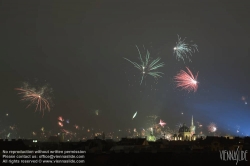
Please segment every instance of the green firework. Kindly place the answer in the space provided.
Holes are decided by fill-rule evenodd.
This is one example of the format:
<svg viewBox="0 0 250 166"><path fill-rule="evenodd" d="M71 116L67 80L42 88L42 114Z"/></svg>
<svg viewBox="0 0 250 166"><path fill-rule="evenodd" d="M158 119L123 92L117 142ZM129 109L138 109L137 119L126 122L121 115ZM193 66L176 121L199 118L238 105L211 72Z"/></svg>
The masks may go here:
<svg viewBox="0 0 250 166"><path fill-rule="evenodd" d="M141 71L142 75L141 81L140 84L141 85L144 79L147 75L153 76L155 79L159 79L158 78L163 76L160 75L165 73L157 71L157 69L164 66L165 65L164 62L159 63L159 61L162 59L158 57L157 59L151 60L150 57L150 53L147 49L146 53L145 60L143 60L142 56L138 47L136 46L137 49L139 54L140 64L137 63L130 60L126 58L123 58L133 64L135 68L139 69Z"/></svg>

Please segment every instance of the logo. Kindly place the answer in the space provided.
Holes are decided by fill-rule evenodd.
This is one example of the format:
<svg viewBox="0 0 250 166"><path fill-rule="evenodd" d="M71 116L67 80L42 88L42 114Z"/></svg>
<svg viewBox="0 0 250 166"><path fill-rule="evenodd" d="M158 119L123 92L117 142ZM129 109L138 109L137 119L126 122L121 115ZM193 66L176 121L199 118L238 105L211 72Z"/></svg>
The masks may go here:
<svg viewBox="0 0 250 166"><path fill-rule="evenodd" d="M248 161L247 159L247 155L248 151L247 150L245 151L239 151L239 145L236 151L230 151L224 150L220 151L220 156L221 160L226 161L236 161L236 165L237 165L239 161Z"/></svg>

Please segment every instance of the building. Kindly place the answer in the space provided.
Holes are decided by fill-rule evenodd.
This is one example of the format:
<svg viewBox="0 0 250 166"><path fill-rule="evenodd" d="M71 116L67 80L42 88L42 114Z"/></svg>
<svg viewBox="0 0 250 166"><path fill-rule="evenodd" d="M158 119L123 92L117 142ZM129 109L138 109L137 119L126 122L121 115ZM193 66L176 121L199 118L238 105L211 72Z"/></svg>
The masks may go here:
<svg viewBox="0 0 250 166"><path fill-rule="evenodd" d="M113 146L110 150L112 152L118 153L122 152L129 153L131 151L135 151L133 152L137 153L143 149L147 148L149 145L148 141L144 138L122 138L118 143L117 141L117 145Z"/></svg>
<svg viewBox="0 0 250 166"><path fill-rule="evenodd" d="M241 151L243 148L243 139L236 137L233 139L223 137L219 137L207 136L205 140L200 141L200 145L205 149L209 150L210 151L217 151L217 152L221 150Z"/></svg>
<svg viewBox="0 0 250 166"><path fill-rule="evenodd" d="M180 127L178 135L176 134L172 137L174 137L174 140L190 141L192 141L196 140L195 129L195 127L193 123L193 117L192 115L191 126L189 127L187 127L184 123L182 127Z"/></svg>
<svg viewBox="0 0 250 166"><path fill-rule="evenodd" d="M0 139L0 151L2 152L4 150L25 150L30 149L30 147L26 145L25 144L23 140L21 139L17 139L19 140L12 139L10 142L8 139L2 140L4 139ZM31 140L30 142L32 142Z"/></svg>
<svg viewBox="0 0 250 166"><path fill-rule="evenodd" d="M195 134L195 127L193 123L193 115L192 117L190 129L191 135Z"/></svg>
<svg viewBox="0 0 250 166"><path fill-rule="evenodd" d="M56 143L60 142L60 137L56 135L57 136L51 136L48 138L48 142L52 142Z"/></svg>

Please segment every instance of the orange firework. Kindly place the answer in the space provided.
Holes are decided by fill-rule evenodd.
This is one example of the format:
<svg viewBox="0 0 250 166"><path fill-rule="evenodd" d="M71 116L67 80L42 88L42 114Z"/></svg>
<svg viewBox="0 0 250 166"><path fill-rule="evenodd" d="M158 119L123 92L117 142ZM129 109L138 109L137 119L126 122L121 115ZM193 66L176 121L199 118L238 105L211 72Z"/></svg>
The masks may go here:
<svg viewBox="0 0 250 166"><path fill-rule="evenodd" d="M189 72L185 72L184 70L182 70L176 75L178 76L175 76L175 79L177 83L177 87L181 87L183 89L188 91L189 92L191 91L196 92L198 88L198 81L197 83L198 72L197 74L194 78L194 76L191 71L190 71L188 67L186 67L188 71Z"/></svg>
<svg viewBox="0 0 250 166"><path fill-rule="evenodd" d="M46 86L42 87L38 92L36 89L32 88L28 88L27 84L25 88L15 88L15 90L20 91L19 95L22 95L22 97L21 101L28 101L31 103L25 108L27 108L34 104L34 105L36 105L35 113L38 109L39 110L43 113L44 116L44 112L46 110L50 111L50 104L47 98L45 98L45 93L47 89L47 87Z"/></svg>

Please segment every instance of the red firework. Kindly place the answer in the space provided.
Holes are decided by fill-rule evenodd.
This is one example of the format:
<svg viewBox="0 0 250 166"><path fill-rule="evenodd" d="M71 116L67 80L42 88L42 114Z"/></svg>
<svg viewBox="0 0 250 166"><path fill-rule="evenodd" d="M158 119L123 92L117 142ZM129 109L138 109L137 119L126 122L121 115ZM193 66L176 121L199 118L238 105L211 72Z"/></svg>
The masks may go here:
<svg viewBox="0 0 250 166"><path fill-rule="evenodd" d="M183 70L180 71L177 75L176 77L175 75L175 79L177 83L177 87L181 87L183 90L187 90L189 92L191 91L196 92L198 88L198 83L197 79L198 75L198 71L197 74L194 78L194 76L188 67L186 67L188 72L186 72Z"/></svg>

